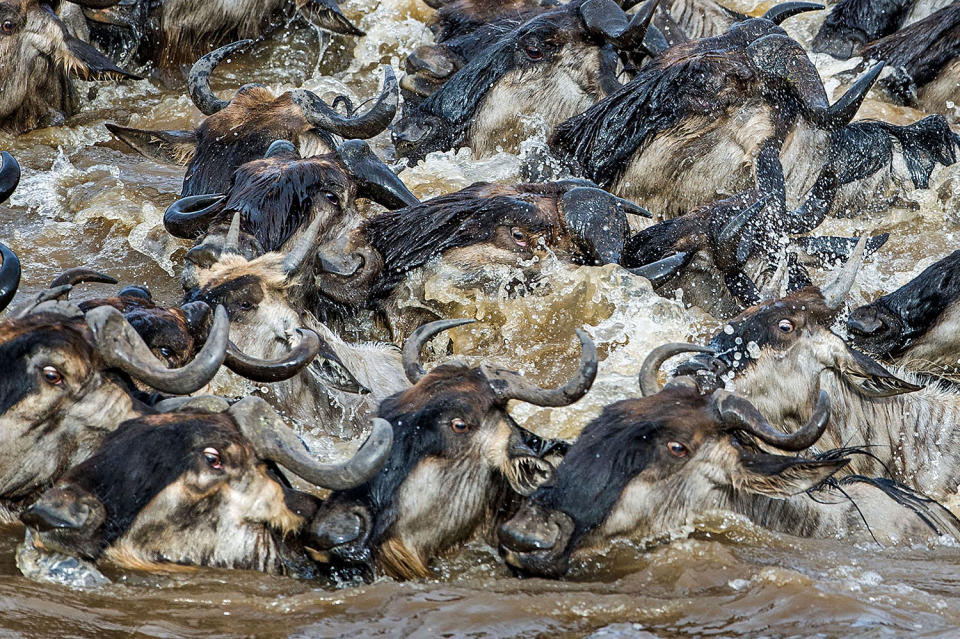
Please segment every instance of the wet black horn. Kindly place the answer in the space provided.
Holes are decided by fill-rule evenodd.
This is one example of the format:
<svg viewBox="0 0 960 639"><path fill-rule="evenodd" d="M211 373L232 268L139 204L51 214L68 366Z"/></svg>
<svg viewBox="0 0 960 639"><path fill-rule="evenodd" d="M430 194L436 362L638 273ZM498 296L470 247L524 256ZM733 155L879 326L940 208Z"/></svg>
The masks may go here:
<svg viewBox="0 0 960 639"><path fill-rule="evenodd" d="M201 57L192 67L188 79L188 88L190 96L195 105L203 114L208 116L218 112L229 105L230 100L222 100L215 95L210 86L210 76L216 67L231 54L251 44L253 40L248 39L235 42L219 48Z"/></svg>
<svg viewBox="0 0 960 639"><path fill-rule="evenodd" d="M428 323L416 329L404 343L402 349L402 364L406 375L411 384L415 384L424 376L425 372L419 360L420 352L425 343L443 331L474 322L474 319L455 319L451 320L440 320Z"/></svg>
<svg viewBox="0 0 960 639"><path fill-rule="evenodd" d="M305 328L298 328L296 331L300 338L296 345L287 353L278 358L270 360L253 357L241 352L231 341L228 345L224 361L226 367L241 376L256 382L276 382L292 378L299 373L311 363L320 351L321 343L320 337L315 331Z"/></svg>
<svg viewBox="0 0 960 639"><path fill-rule="evenodd" d="M21 176L21 171L18 161L9 153L4 151L0 153L0 203L5 202L15 190L19 183Z"/></svg>
<svg viewBox="0 0 960 639"><path fill-rule="evenodd" d="M374 153L364 140L355 139L346 141L338 147L337 153L349 172L357 180L357 195L371 200L391 210L398 209L419 204L419 200L393 172Z"/></svg>
<svg viewBox="0 0 960 639"><path fill-rule="evenodd" d="M805 450L816 443L820 438L828 425L830 414L830 398L824 390L820 390L812 415L804 426L792 434L786 434L775 429L748 400L723 390L716 390L711 396L725 426L733 430L740 430L755 436L762 441L781 450L793 452Z"/></svg>
<svg viewBox="0 0 960 639"><path fill-rule="evenodd" d="M173 236L184 239L194 239L206 232L210 225L222 211L222 205L227 196L223 194L203 194L184 197L176 201L168 207L164 215L163 221L165 229Z"/></svg>
<svg viewBox="0 0 960 639"><path fill-rule="evenodd" d="M692 352L699 353L713 353L712 349L702 346L686 343L667 343L653 349L643 361L639 375L639 379L642 395L646 397L656 394L660 390L658 376L663 363L672 357L680 354Z"/></svg>
<svg viewBox="0 0 960 639"><path fill-rule="evenodd" d="M782 3L771 7L762 17L779 25L785 20L793 16L806 12L824 10L825 6L821 4L803 1Z"/></svg>
<svg viewBox="0 0 960 639"><path fill-rule="evenodd" d="M291 99L299 106L308 122L321 129L348 139L365 139L373 137L386 129L393 120L399 105L399 89L392 66L385 66L383 88L377 101L366 113L353 117L345 117L340 114L313 92L303 89L290 91Z"/></svg>

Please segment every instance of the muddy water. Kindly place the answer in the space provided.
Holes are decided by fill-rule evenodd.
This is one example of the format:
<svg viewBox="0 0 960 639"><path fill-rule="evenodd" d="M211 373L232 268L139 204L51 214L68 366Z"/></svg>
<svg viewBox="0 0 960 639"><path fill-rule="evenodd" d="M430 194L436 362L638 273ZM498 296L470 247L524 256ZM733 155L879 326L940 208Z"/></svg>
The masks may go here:
<svg viewBox="0 0 960 639"><path fill-rule="evenodd" d="M764 532L744 520L704 517L670 543L647 548L624 542L575 562L568 581L516 580L486 545L477 541L455 556L434 562L436 579L410 583L382 579L368 585L302 581L241 572L203 570L155 576L104 569L114 584L85 593L20 578L12 557L23 530L0 527L0 635L47 636L125 635L170 636L505 636L686 637L690 636L847 637L956 636L960 629L960 550L952 544L905 548L804 539ZM0 212L0 237L22 257L25 275L17 305L67 267L94 266L127 283L147 284L160 300L175 301L180 293L175 277L186 247L163 232L161 214L179 191L182 170L150 162L128 152L101 125L108 120L146 128L188 128L201 117L181 91L147 80L118 87L91 84L84 112L65 127L0 138L0 148L13 152L25 170L20 189ZM526 296L452 288L448 272L430 273L421 281L430 303L450 317L476 317L480 323L454 332L455 351L467 360L490 355L545 382L557 382L572 369L578 356L572 329L585 325L601 347L599 380L587 398L569 409L513 408L514 417L542 435L571 437L606 404L637 393L636 373L643 357L656 343L704 336L716 327L712 320L681 302L657 297L646 282L615 267L576 269L547 261L548 284ZM431 37L424 24L431 11L418 0L349 0L343 6L369 33L356 42L293 26L218 70L213 86L226 92L254 80L277 88L300 86L364 98L378 89L381 63L402 69L402 55ZM895 288L956 246L960 206L960 171L956 167L936 173L929 190L910 193L911 205L878 216L826 221L821 233L890 232L892 237L880 257L867 265L854 296L859 302ZM506 154L477 162L465 151L434 155L402 175L419 197L433 196L481 180L517 181L519 158ZM862 113L906 123L922 115L868 99ZM808 42L819 18L802 16L789 24L801 40ZM831 90L842 83L829 77L846 67L818 60ZM392 153L385 135L373 144L388 159ZM768 3L747 2L738 9L761 12ZM85 287L77 297L109 292L110 288Z"/></svg>

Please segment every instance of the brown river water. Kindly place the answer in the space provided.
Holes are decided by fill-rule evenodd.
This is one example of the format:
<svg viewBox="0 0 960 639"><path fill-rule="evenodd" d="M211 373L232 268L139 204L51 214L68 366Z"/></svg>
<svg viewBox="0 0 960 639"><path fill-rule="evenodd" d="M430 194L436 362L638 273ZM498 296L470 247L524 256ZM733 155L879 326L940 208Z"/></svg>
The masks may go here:
<svg viewBox="0 0 960 639"><path fill-rule="evenodd" d="M403 583L383 578L366 585L303 581L240 571L195 570L153 576L102 568L113 584L86 591L30 581L19 574L13 557L23 529L0 527L0 636L225 636L598 637L960 637L960 543L891 548L831 540L809 540L767 532L742 519L705 515L667 544L650 547L623 542L574 563L566 581L513 578L493 549L479 542L434 563L435 579ZM0 135L0 147L16 155L25 172L19 190L0 211L0 237L20 255L25 273L15 308L67 267L86 265L108 272L125 284L147 284L161 301L176 301L180 293L176 277L186 246L164 233L161 214L178 194L183 170L142 159L111 138L104 121L146 128L187 128L201 117L181 89L146 80L121 86L92 85L83 112L63 126L14 137ZM578 359L572 329L584 325L599 344L602 359L598 381L586 399L565 410L516 406L513 416L540 435L572 437L609 402L639 394L636 373L646 352L662 342L701 338L717 325L702 313L653 294L647 282L616 267L578 268L547 264L549 287L520 298L451 287L442 270L423 282L428 298L449 317L476 317L478 325L455 333L455 351L469 359L489 355L546 383L562 380ZM213 87L228 93L248 81L286 88L306 85L330 99L338 90L363 99L378 90L383 63L402 71L403 55L432 37L424 24L431 12L420 0L347 0L342 7L369 35L354 41L293 25L219 68ZM960 166L937 170L928 190L908 193L913 205L874 216L827 221L818 232L830 234L889 231L890 242L865 268L852 296L857 303L894 289L956 247L960 220ZM518 157L506 154L475 162L465 151L436 155L403 173L404 181L421 199L454 190L477 180L518 181ZM868 100L860 114L909 123L924 114ZM807 43L823 14L793 18L786 26ZM829 90L837 87L831 75L849 66L816 59ZM731 7L757 14L770 3L747 0ZM392 154L386 134L373 143L388 160ZM79 298L115 289L88 286L73 295Z"/></svg>

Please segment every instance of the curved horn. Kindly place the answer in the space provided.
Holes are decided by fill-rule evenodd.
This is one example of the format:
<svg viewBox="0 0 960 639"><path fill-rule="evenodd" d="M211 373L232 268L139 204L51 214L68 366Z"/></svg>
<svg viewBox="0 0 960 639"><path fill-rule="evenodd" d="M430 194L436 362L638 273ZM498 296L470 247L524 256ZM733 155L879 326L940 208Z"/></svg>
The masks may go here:
<svg viewBox="0 0 960 639"><path fill-rule="evenodd" d="M581 354L580 365L576 374L563 385L555 389L544 389L525 379L514 371L482 365L481 369L497 397L503 401L514 400L526 402L537 406L550 407L567 406L576 402L587 393L596 377L598 368L598 357L595 343L582 329L576 328L576 334L581 344Z"/></svg>
<svg viewBox="0 0 960 639"><path fill-rule="evenodd" d="M371 419L372 429L370 435L350 460L339 464L323 464L314 459L302 442L263 399L258 397L247 397L233 405L228 411L233 417L241 433L250 441L258 455L281 465L311 484L333 490L345 490L359 485L367 481L377 473L389 455L393 440L393 429L388 421L378 418Z"/></svg>
<svg viewBox="0 0 960 639"><path fill-rule="evenodd" d="M19 183L21 175L21 171L18 161L9 153L5 151L0 153L0 203L4 203L15 190Z"/></svg>
<svg viewBox="0 0 960 639"><path fill-rule="evenodd" d="M100 306L86 313L85 318L87 324L93 333L95 347L107 365L124 371L133 377L162 392L174 394L186 394L194 392L209 382L215 375L224 359L229 337L229 321L224 307L218 306L215 312L214 321L204 346L191 362L181 368L168 369L152 353L134 329L117 309L110 306Z"/></svg>
<svg viewBox="0 0 960 639"><path fill-rule="evenodd" d="M0 311L2 311L9 305L16 293L20 282L21 274L21 264L16 254L8 247L4 244L0 242L0 256L3 260L0 266Z"/></svg>
<svg viewBox="0 0 960 639"><path fill-rule="evenodd" d="M253 40L248 39L232 43L219 48L201 57L192 67L188 79L188 88L190 96L196 106L203 114L208 116L218 112L230 104L230 100L222 100L215 95L210 86L210 75L219 64L232 53L250 44Z"/></svg>
<svg viewBox="0 0 960 639"><path fill-rule="evenodd" d="M385 66L383 88L377 102L364 114L354 117L343 117L311 91L302 89L290 91L291 99L302 109L305 119L316 127L348 139L357 138L370 138L385 130L393 120L399 105L399 89L392 66Z"/></svg>
<svg viewBox="0 0 960 639"><path fill-rule="evenodd" d="M723 390L715 390L712 398L724 424L730 428L743 431L755 436L762 441L783 450L794 452L804 450L815 444L826 429L830 415L830 398L824 390L820 390L813 413L805 425L793 434L785 434L775 429L748 400Z"/></svg>
<svg viewBox="0 0 960 639"><path fill-rule="evenodd" d="M402 363L404 371L411 384L416 384L423 376L425 372L419 361L420 352L424 344L439 333L452 328L475 322L475 319L454 319L452 320L440 320L428 323L416 329L404 343L402 349Z"/></svg>
<svg viewBox="0 0 960 639"><path fill-rule="evenodd" d="M785 20L793 16L805 12L823 10L825 6L817 3L796 1L778 4L770 8L762 17L779 25Z"/></svg>
<svg viewBox="0 0 960 639"><path fill-rule="evenodd" d="M165 229L175 237L186 239L195 239L207 230L210 224L222 210L222 204L226 198L226 194L204 194L180 198L168 207L164 215L163 221Z"/></svg>
<svg viewBox="0 0 960 639"><path fill-rule="evenodd" d="M837 129L846 125L853 119L870 89L884 67L882 60L869 69L866 74L859 79L828 109L822 123L826 128Z"/></svg>
<svg viewBox="0 0 960 639"><path fill-rule="evenodd" d="M820 289L826 304L830 309L840 309L847 295L855 282L858 273L864 262L866 245L868 238L868 234L864 234L859 240L845 263L834 280Z"/></svg>
<svg viewBox="0 0 960 639"><path fill-rule="evenodd" d="M692 259L696 255L695 251L679 252L646 265L625 269L634 274L645 278L649 280L652 286L656 287L660 286L678 274L682 268L686 266Z"/></svg>
<svg viewBox="0 0 960 639"><path fill-rule="evenodd" d="M241 215L240 211L236 211L233 216L222 246L222 253L227 253L240 254L239 238L240 230Z"/></svg>
<svg viewBox="0 0 960 639"><path fill-rule="evenodd" d="M325 218L321 215L317 215L307 228L302 237L287 255L284 259L282 267L288 278L298 271L313 251L317 242L318 236L321 228L325 222Z"/></svg>
<svg viewBox="0 0 960 639"><path fill-rule="evenodd" d="M357 196L369 199L391 210L419 204L418 198L411 192L397 175L386 166L380 158L376 156L364 140L347 140L337 149L337 153L351 175L357 180Z"/></svg>
<svg viewBox="0 0 960 639"><path fill-rule="evenodd" d="M713 350L707 347L686 343L668 343L653 349L644 360L639 375L639 379L642 395L646 397L655 394L660 390L658 377L660 368L666 360L676 355L689 352L706 353L713 353Z"/></svg>
<svg viewBox="0 0 960 639"><path fill-rule="evenodd" d="M118 282L115 278L92 269L79 267L66 270L51 282L47 289L53 289L62 286L73 286L82 283L94 283L117 284Z"/></svg>
<svg viewBox="0 0 960 639"><path fill-rule="evenodd" d="M224 361L226 367L239 375L256 382L273 382L285 380L294 377L311 363L319 352L321 344L319 335L312 330L305 328L298 328L296 332L300 335L300 340L290 351L277 359L269 360L261 359L250 356L240 351L231 341L228 345Z"/></svg>

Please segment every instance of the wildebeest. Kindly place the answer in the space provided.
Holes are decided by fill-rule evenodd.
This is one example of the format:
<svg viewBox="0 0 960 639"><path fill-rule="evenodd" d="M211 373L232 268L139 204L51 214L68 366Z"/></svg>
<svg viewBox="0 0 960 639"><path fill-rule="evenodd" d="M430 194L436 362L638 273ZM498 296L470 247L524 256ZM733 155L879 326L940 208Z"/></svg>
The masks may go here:
<svg viewBox="0 0 960 639"><path fill-rule="evenodd" d="M293 291L296 285L297 262L314 244L309 235L287 256L272 252L249 261L243 256L228 252L207 268L198 271L197 287L187 293L186 300L225 306L231 323L232 346L228 350L225 365L241 376L260 382L271 382L270 397L277 407L302 423L316 424L323 432L339 435L354 434L364 427L380 400L406 387L398 351L390 345L373 343L350 344L305 311Z"/></svg>
<svg viewBox="0 0 960 639"><path fill-rule="evenodd" d="M819 53L827 53L835 57L846 59L854 55L861 46L894 33L902 26L909 25L950 4L954 0L841 0L833 8L821 26L811 45L813 51Z"/></svg>
<svg viewBox="0 0 960 639"><path fill-rule="evenodd" d="M591 386L597 372L597 355L593 342L578 329L582 350L580 368L572 379L556 390L543 390L515 373L485 363L475 369L459 363L441 364L425 374L417 360L420 348L436 333L471 321L445 320L422 326L404 345L404 365L413 387L382 402L379 415L393 425L394 447L382 470L367 483L351 490L334 492L321 507L310 532L318 550L327 551L334 562L375 567L396 578L428 577L430 559L474 537L495 535L496 524L510 514L518 496L529 494L552 476L553 465L542 457L560 444L543 441L517 425L505 410L510 399L542 406L566 406L579 400Z"/></svg>
<svg viewBox="0 0 960 639"><path fill-rule="evenodd" d="M296 574L306 562L300 534L318 509L318 498L292 488L277 468L279 464L315 487L343 490L364 482L380 468L391 447L392 431L383 420L374 420L371 435L351 460L337 464L320 464L304 447L302 443L262 399L250 397L240 401L221 413L189 410L145 416L124 423L106 437L94 455L68 472L20 516L22 521L37 532L31 541L40 548L93 560L104 558L123 567L141 570L170 569L170 564L259 570L273 573Z"/></svg>
<svg viewBox="0 0 960 639"><path fill-rule="evenodd" d="M164 227L174 236L194 240L197 245L186 254L187 263L181 278L186 289L195 286L195 269L208 266L219 257L234 213L241 214L237 249L250 259L272 251L285 251L299 242L315 219L320 223L315 242L321 243L346 233L361 221L355 202L357 198L368 198L392 209L417 204L418 200L403 183L370 149L363 140L351 140L343 143L331 154L301 159L290 141L280 140L270 145L264 158L243 164L232 176L229 189L225 193L189 196L171 204L164 216Z"/></svg>
<svg viewBox="0 0 960 639"><path fill-rule="evenodd" d="M581 111L617 88L617 49L640 52L657 0L651 0L630 20L612 0L576 1L541 14L503 35L477 55L446 81L440 89L412 108L405 108L403 116L393 127L393 137L399 155L415 162L431 152L469 146L477 158L489 156L501 150L516 150L524 136L523 121L524 116L537 116L548 131L567 118Z"/></svg>
<svg viewBox="0 0 960 639"><path fill-rule="evenodd" d="M336 0L159 0L92 0L84 10L91 36L101 47L119 57L156 65L162 71L175 72L180 65L189 64L215 47L237 39L260 39L275 29L288 23L295 14L317 27L348 35L364 35L362 31L350 22L339 9Z"/></svg>
<svg viewBox="0 0 960 639"><path fill-rule="evenodd" d="M622 197L629 198L668 218L749 187L755 182L751 171L761 150L773 140L783 144L780 154L787 176L787 203L792 206L812 189L826 167L833 171L842 187L832 210L857 212L881 202L910 178L918 188L924 188L935 165L955 163L957 142L942 116L932 116L906 127L881 122L850 122L883 65L875 65L831 106L819 76L801 46L771 20L756 18L739 22L722 35L674 45L643 66L628 84L583 112L559 125L550 139L551 148L577 172ZM899 175L901 157L910 175Z"/></svg>
<svg viewBox="0 0 960 639"><path fill-rule="evenodd" d="M207 117L192 131L152 131L107 124L111 132L146 157L167 163L187 165L181 196L221 193L228 190L232 174L243 164L263 157L271 144L277 140L289 140L303 157L333 153L337 147L336 138L369 138L383 131L392 121L398 107L399 93L392 67L385 67L383 88L377 100L365 113L349 116L342 115L312 92L305 89L292 90L276 96L262 85L250 84L241 87L230 100L222 100L212 92L209 82L210 74L221 61L250 43L248 39L224 46L199 59L191 70L188 84L190 95L198 109ZM349 105L350 100L337 100Z"/></svg>
<svg viewBox="0 0 960 639"><path fill-rule="evenodd" d="M0 366L5 372L0 379L0 521L5 521L66 470L90 455L105 435L123 421L150 412L145 395L134 390L132 379L163 393L184 394L196 391L208 382L218 370L226 352L229 326L225 310L218 309L204 346L191 362L180 368L168 368L167 363L157 359L118 309L108 306L97 307L84 314L76 305L53 299L29 305L26 314L0 321Z"/></svg>
<svg viewBox="0 0 960 639"><path fill-rule="evenodd" d="M955 103L960 95L960 3L954 3L915 23L879 40L869 43L860 50L859 54L865 60L881 60L893 71L878 83L895 102L920 108L933 113L947 113L949 101Z"/></svg>
<svg viewBox="0 0 960 639"><path fill-rule="evenodd" d="M861 447L870 454L855 456L848 467L851 472L872 476L887 476L939 500L955 493L960 482L957 425L960 412L960 395L953 391L932 387L922 388L909 373L889 371L873 359L851 347L831 329L862 262L864 240L834 280L822 288L812 286L753 307L730 322L708 342L713 354L697 355L676 369L682 374L696 374L708 386L730 377L737 392L749 398L767 419L790 430L797 427L798 416L810 410L821 388L831 399L831 422L819 445L825 448ZM646 375L645 394L655 391L655 374Z"/></svg>
<svg viewBox="0 0 960 639"><path fill-rule="evenodd" d="M897 361L912 369L936 374L955 371L960 365L960 346L957 342L958 299L960 295L960 251L956 251L928 267L914 279L898 289L852 311L847 320L847 330L850 339L855 346L875 355Z"/></svg>
<svg viewBox="0 0 960 639"><path fill-rule="evenodd" d="M604 545L612 538L627 537L653 543L690 528L704 514L735 513L771 530L806 537L842 537L898 543L921 542L940 535L960 536L960 521L941 505L889 480L860 477L829 481L848 461L843 450L828 456L789 456L771 453L757 444L788 452L803 451L826 429L830 402L822 391L809 418L799 431L787 436L769 424L749 401L721 389L703 396L690 378L677 378L655 396L614 402L587 426L557 468L552 483L540 487L500 529L499 540L507 563L525 573L558 578L567 572L571 554Z"/></svg>
<svg viewBox="0 0 960 639"><path fill-rule="evenodd" d="M71 35L53 12L52 5L59 4L40 0L3 0L0 4L0 59L4 60L4 70L0 77L0 130L19 133L44 126L62 123L64 119L76 113L79 101L73 79L118 80L137 77L118 67L93 47Z"/></svg>
<svg viewBox="0 0 960 639"><path fill-rule="evenodd" d="M480 286L496 291L503 285L504 269L522 268L524 279L536 279L540 266L535 257L546 257L548 250L564 261L585 264L618 263L628 231L627 214L649 216L648 211L579 180L531 184L504 185L480 182L454 193L427 200L415 206L379 214L363 222L355 231L321 250L313 290L322 297L310 305L321 315L328 301L353 309L371 307L384 315L394 341L399 342L415 328L436 317L424 304L404 302L400 288L410 289L415 299L422 300L420 276L435 266L447 269L450 280L473 287Z"/></svg>

